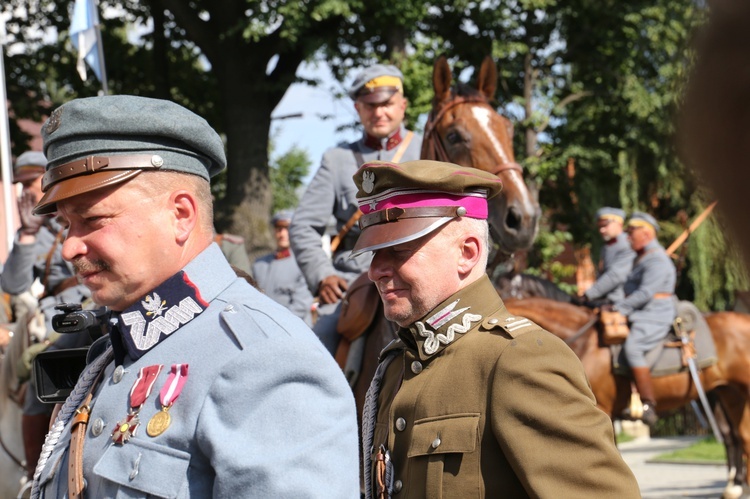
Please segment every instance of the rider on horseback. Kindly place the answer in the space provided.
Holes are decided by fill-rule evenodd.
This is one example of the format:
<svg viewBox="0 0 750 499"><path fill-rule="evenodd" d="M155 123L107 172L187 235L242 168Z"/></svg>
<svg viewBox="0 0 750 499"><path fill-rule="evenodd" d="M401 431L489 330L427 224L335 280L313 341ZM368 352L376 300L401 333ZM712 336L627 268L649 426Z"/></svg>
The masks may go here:
<svg viewBox="0 0 750 499"><path fill-rule="evenodd" d="M625 357L632 371L634 380L643 404L643 414L641 419L652 428L658 419L655 408L655 399L650 370L645 357L646 353L663 341L676 317L676 307L674 297L676 274L675 266L655 236L660 227L651 215L635 211L628 222L627 231L631 246L637 255L633 268L628 276L623 289L626 297L615 302L613 308L627 317L630 324L630 333L624 344Z"/></svg>
<svg viewBox="0 0 750 499"><path fill-rule="evenodd" d="M627 236L623 230L623 226L625 218L625 213L621 208L603 207L597 211L597 226L604 243L600 253L599 266L600 271L594 284L584 292L582 298L589 302L604 299L610 302L621 300L624 296L623 287L627 277L633 266L633 261L636 255L630 246Z"/></svg>
<svg viewBox="0 0 750 499"><path fill-rule="evenodd" d="M365 161L381 160L396 162L419 159L422 140L421 136L407 130L402 123L408 103L403 93L403 75L395 66L376 64L365 69L355 79L349 92L364 129L363 135L358 141L340 144L324 152L321 164L301 200L289 228L292 251L312 293L319 298L318 318L313 330L332 354L336 353L339 337L336 328L342 297L354 279L367 270L371 259L369 253L351 259L351 250L360 231L355 222L358 209L352 176ZM333 217L339 234L337 247L332 249L333 255L328 254L322 246L321 237Z"/></svg>

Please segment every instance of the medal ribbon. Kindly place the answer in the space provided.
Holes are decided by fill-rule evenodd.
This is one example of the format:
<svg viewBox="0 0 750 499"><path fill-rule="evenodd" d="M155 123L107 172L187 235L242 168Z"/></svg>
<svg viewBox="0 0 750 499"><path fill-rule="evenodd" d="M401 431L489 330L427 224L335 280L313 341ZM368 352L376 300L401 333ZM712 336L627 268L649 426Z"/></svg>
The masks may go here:
<svg viewBox="0 0 750 499"><path fill-rule="evenodd" d="M141 368L137 379L131 390L130 397L130 404L132 408L137 410L139 408L144 404L151 392L155 382L163 366L161 364L157 364Z"/></svg>
<svg viewBox="0 0 750 499"><path fill-rule="evenodd" d="M170 407L179 396L183 388L188 376L188 364L173 364L171 367L170 373L166 382L160 392L160 396L161 404L165 407Z"/></svg>

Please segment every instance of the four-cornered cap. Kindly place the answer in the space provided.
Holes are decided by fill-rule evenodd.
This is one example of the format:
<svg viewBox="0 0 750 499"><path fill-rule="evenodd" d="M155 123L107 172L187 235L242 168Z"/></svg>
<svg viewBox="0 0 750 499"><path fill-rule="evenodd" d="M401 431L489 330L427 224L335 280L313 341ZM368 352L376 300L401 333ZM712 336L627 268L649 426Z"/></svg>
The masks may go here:
<svg viewBox="0 0 750 499"><path fill-rule="evenodd" d="M39 151L28 151L21 154L17 159L14 166L13 182L16 183L35 179L42 175L48 162L44 154Z"/></svg>
<svg viewBox="0 0 750 499"><path fill-rule="evenodd" d="M449 163L425 160L418 160L397 164L377 161L364 164L353 177L358 190L357 196L359 207L363 214L359 221L361 233L352 252L352 256L397 245L416 239L432 232L457 217L469 217L479 219L488 219L488 199L498 194L503 186L498 177L490 173Z"/></svg>
<svg viewBox="0 0 750 499"><path fill-rule="evenodd" d="M351 86L349 92L350 97L354 100L359 100L368 103L379 103L387 101L391 96L397 92L403 92L403 75L394 65L388 65L377 64L367 68L358 74Z"/></svg>
<svg viewBox="0 0 750 499"><path fill-rule="evenodd" d="M622 223L624 222L626 215L625 211L621 209L617 208L609 207L601 207L596 213L596 219L599 220L603 219L606 220L613 220Z"/></svg>
<svg viewBox="0 0 750 499"><path fill-rule="evenodd" d="M42 185L44 195L34 210L36 214L47 214L56 211L56 203L71 197L129 180L144 170L176 171L197 175L207 180L227 166L222 140L204 119L174 102L135 96L117 95L72 100L56 109L42 127L44 149L48 162Z"/></svg>
<svg viewBox="0 0 750 499"><path fill-rule="evenodd" d="M648 214L643 212L634 212L628 221L627 226L630 227L638 227L649 226L653 228L655 232L658 232L660 229L659 225L655 218Z"/></svg>
<svg viewBox="0 0 750 499"><path fill-rule="evenodd" d="M272 225L275 227L288 227L290 224L294 213L290 210L281 210L273 215L272 220Z"/></svg>

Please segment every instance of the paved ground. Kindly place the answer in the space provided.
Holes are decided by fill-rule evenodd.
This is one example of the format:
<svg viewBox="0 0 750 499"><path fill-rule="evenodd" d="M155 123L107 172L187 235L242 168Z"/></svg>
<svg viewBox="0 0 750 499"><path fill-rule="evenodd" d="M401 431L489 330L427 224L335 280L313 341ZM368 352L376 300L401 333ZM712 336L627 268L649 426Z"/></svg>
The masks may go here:
<svg viewBox="0 0 750 499"><path fill-rule="evenodd" d="M648 461L660 454L688 446L695 441L695 437L676 437L670 438L639 439L619 445L623 457L633 471L638 481L644 499L700 498L711 499L720 498L727 480L726 465L682 464L654 463Z"/></svg>

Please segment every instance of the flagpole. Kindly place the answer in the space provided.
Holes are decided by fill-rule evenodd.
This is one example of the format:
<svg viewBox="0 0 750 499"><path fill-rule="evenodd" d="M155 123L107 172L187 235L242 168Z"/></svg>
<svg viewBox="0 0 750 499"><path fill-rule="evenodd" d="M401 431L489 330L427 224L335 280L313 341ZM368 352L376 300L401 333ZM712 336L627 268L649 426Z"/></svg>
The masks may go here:
<svg viewBox="0 0 750 499"><path fill-rule="evenodd" d="M106 69L101 32L100 23L95 24L95 30L97 42L97 49L100 62L101 79L102 87L102 91L104 95L108 95L109 93L107 76ZM98 0L96 4L97 14L98 19L100 16L98 15L99 7Z"/></svg>
<svg viewBox="0 0 750 499"><path fill-rule="evenodd" d="M0 105L0 139L2 147L0 153L0 170L2 174L4 221L5 225L6 247L7 253L11 250L14 240L15 233L13 219L13 205L15 198L11 189L12 185L11 164L11 151L9 127L8 104L5 71L4 67L5 41L6 34L5 25L5 18L3 17L0 26L0 95L2 105ZM4 261L7 254L1 255Z"/></svg>

